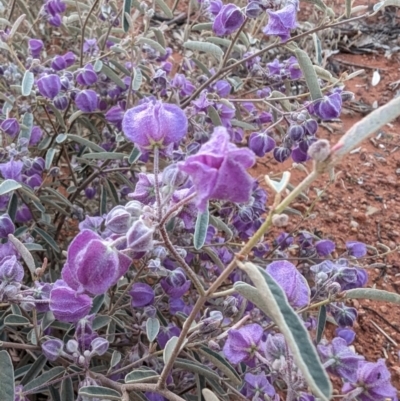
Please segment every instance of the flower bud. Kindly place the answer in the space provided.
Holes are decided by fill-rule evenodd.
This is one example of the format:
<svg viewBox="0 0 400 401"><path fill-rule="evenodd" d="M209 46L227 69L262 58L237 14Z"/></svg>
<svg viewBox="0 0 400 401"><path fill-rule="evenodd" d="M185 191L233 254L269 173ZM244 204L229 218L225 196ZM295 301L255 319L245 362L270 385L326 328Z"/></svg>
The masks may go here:
<svg viewBox="0 0 400 401"><path fill-rule="evenodd" d="M364 243L355 241L349 241L347 242L346 243L346 247L349 254L349 255L353 256L357 258L360 258L366 255L367 251L366 245Z"/></svg>
<svg viewBox="0 0 400 401"><path fill-rule="evenodd" d="M125 206L125 210L130 213L130 215L134 218L138 218L141 216L142 212L143 205L141 202L134 200L133 201L129 201Z"/></svg>
<svg viewBox="0 0 400 401"><path fill-rule="evenodd" d="M331 305L331 313L333 317L338 325L344 327L349 326L353 326L358 314L356 309L355 308L346 306L344 303L336 303Z"/></svg>
<svg viewBox="0 0 400 401"><path fill-rule="evenodd" d="M98 78L96 73L93 68L92 64L87 64L85 67L80 70L76 78L77 83L84 86L88 86L92 85L97 82Z"/></svg>
<svg viewBox="0 0 400 401"><path fill-rule="evenodd" d="M274 149L276 145L276 144L275 140L266 133L260 132L261 133L253 132L250 136L249 140L249 144L248 146L257 156L262 157L267 153Z"/></svg>
<svg viewBox="0 0 400 401"><path fill-rule="evenodd" d="M9 283L14 282L21 282L24 275L24 271L22 265L18 261L15 255L7 256L0 260L0 281Z"/></svg>
<svg viewBox="0 0 400 401"><path fill-rule="evenodd" d="M38 58L40 57L40 53L42 50L44 46L43 41L36 39L29 39L28 44L29 51L33 58Z"/></svg>
<svg viewBox="0 0 400 401"><path fill-rule="evenodd" d="M320 139L310 145L308 151L308 155L314 160L318 162L321 162L327 159L330 153L330 144L328 140L322 139Z"/></svg>
<svg viewBox="0 0 400 401"><path fill-rule="evenodd" d="M55 71L60 71L65 69L67 67L66 62L63 56L57 55L52 59L51 66Z"/></svg>
<svg viewBox="0 0 400 401"><path fill-rule="evenodd" d="M63 351L64 344L62 340L58 339L53 339L45 341L42 345L42 351L46 358L50 361L56 361Z"/></svg>
<svg viewBox="0 0 400 401"><path fill-rule="evenodd" d="M65 96L57 96L54 100L54 106L59 110L65 110L68 106L68 102L69 102L67 97Z"/></svg>
<svg viewBox="0 0 400 401"><path fill-rule="evenodd" d="M94 112L97 108L98 104L98 96L96 92L92 90L84 90L80 92L79 93L75 99L75 103L79 110L84 111L82 112L90 113Z"/></svg>
<svg viewBox="0 0 400 401"><path fill-rule="evenodd" d="M305 133L303 126L295 124L294 124L289 127L287 134L291 140L295 142L300 141L303 137Z"/></svg>
<svg viewBox="0 0 400 401"><path fill-rule="evenodd" d="M34 146L38 144L42 137L43 133L42 129L40 127L36 126L35 125L32 129L30 138L29 142L29 146Z"/></svg>
<svg viewBox="0 0 400 401"><path fill-rule="evenodd" d="M308 119L304 121L303 125L304 129L308 135L314 136L316 133L318 129L318 124L315 120L311 119Z"/></svg>
<svg viewBox="0 0 400 401"><path fill-rule="evenodd" d="M136 252L145 252L151 250L153 247L153 238L154 228L148 227L142 219L134 221L127 234L127 246L131 249Z"/></svg>
<svg viewBox="0 0 400 401"><path fill-rule="evenodd" d="M272 218L272 224L276 227L286 227L289 222L289 217L285 214L274 214Z"/></svg>
<svg viewBox="0 0 400 401"><path fill-rule="evenodd" d="M44 76L37 80L37 84L40 94L45 97L49 99L53 99L57 96L61 89L61 81L58 75L54 74L52 74Z"/></svg>
<svg viewBox="0 0 400 401"><path fill-rule="evenodd" d="M167 104L160 101L149 101L126 111L122 124L123 132L127 138L140 148L148 150L157 146L163 148L173 144L179 143L187 133L188 122L185 113L178 106L171 104Z"/></svg>
<svg viewBox="0 0 400 401"><path fill-rule="evenodd" d="M119 129L122 129L122 123L125 112L119 105L118 105L111 107L105 115L106 120L110 123L114 125Z"/></svg>
<svg viewBox="0 0 400 401"><path fill-rule="evenodd" d="M123 206L118 205L111 210L108 214L105 221L105 226L113 232L117 234L125 234L128 230L131 224L131 216L129 212L125 210Z"/></svg>
<svg viewBox="0 0 400 401"><path fill-rule="evenodd" d="M0 215L0 238L7 238L9 234L14 234L15 230L15 226L10 217L7 213Z"/></svg>
<svg viewBox="0 0 400 401"><path fill-rule="evenodd" d="M107 351L109 347L109 342L105 339L101 337L96 337L98 338L93 339L90 346L92 351L91 354L92 355L100 355L98 356L104 355Z"/></svg>
<svg viewBox="0 0 400 401"><path fill-rule="evenodd" d="M179 298L189 290L191 284L191 280L187 280L184 271L180 268L178 268L173 271L165 278L161 280L161 285L167 295L168 295L172 298Z"/></svg>
<svg viewBox="0 0 400 401"><path fill-rule="evenodd" d="M76 59L76 58L75 54L71 51L70 51L65 54L64 55L63 57L66 63L66 68L70 67L71 66L75 63Z"/></svg>
<svg viewBox="0 0 400 401"><path fill-rule="evenodd" d="M322 100L317 100L313 106L315 114L323 120L330 120L339 117L341 112L342 105L342 101L341 94L336 92L328 96L324 96Z"/></svg>
<svg viewBox="0 0 400 401"><path fill-rule="evenodd" d="M153 303L155 295L153 290L151 286L145 283L135 283L129 293L132 299L131 304L133 308L142 307L147 306Z"/></svg>
<svg viewBox="0 0 400 401"><path fill-rule="evenodd" d="M13 138L18 135L18 134L20 130L20 126L16 118L9 118L7 119L6 119L1 123L0 128L3 132Z"/></svg>
<svg viewBox="0 0 400 401"><path fill-rule="evenodd" d="M289 158L291 154L291 150L285 147L276 147L275 149L274 147L273 155L275 159L276 160L281 163L282 163Z"/></svg>
<svg viewBox="0 0 400 401"><path fill-rule="evenodd" d="M245 18L240 8L234 4L229 4L222 6L219 12L214 21L212 29L216 35L221 36L230 34L236 31L243 23Z"/></svg>
<svg viewBox="0 0 400 401"><path fill-rule="evenodd" d="M92 301L90 297L84 294L78 295L76 291L72 289L62 280L57 280L52 288L50 295L50 302L49 306L56 319L65 322L74 323L87 316L91 309L92 305Z"/></svg>
<svg viewBox="0 0 400 401"><path fill-rule="evenodd" d="M327 256L332 253L335 249L335 244L333 241L327 240L320 240L315 243L315 247L318 254L318 255L323 257Z"/></svg>
<svg viewBox="0 0 400 401"><path fill-rule="evenodd" d="M69 340L66 345L66 350L71 354L73 354L75 352L79 352L79 343L75 340Z"/></svg>
<svg viewBox="0 0 400 401"><path fill-rule="evenodd" d="M251 3L250 1L246 7L245 12L245 13L248 18L257 18L262 12L263 11L259 3L255 1L251 1Z"/></svg>
<svg viewBox="0 0 400 401"><path fill-rule="evenodd" d="M28 312L34 310L36 305L35 303L35 299L31 296L30 295L23 298L20 303L20 307L24 310Z"/></svg>

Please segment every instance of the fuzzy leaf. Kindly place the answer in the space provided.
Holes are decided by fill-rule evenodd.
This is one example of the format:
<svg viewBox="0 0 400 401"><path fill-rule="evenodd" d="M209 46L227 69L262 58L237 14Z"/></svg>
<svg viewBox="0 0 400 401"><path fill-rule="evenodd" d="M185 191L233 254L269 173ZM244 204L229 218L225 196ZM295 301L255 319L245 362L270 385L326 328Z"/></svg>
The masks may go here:
<svg viewBox="0 0 400 401"><path fill-rule="evenodd" d="M166 3L162 0L155 0L156 3L164 13L167 17L168 18L172 19L173 18L173 14L172 12Z"/></svg>
<svg viewBox="0 0 400 401"><path fill-rule="evenodd" d="M206 366L198 362L196 362L192 360L188 360L177 358L175 362L174 366L179 368L185 371L189 371L200 375L210 379L217 380L220 378L218 374Z"/></svg>
<svg viewBox="0 0 400 401"><path fill-rule="evenodd" d="M153 40L148 38L142 37L143 38L139 38L137 42L139 44L145 44L149 46L160 53L161 55L165 55L166 54L166 50L157 42Z"/></svg>
<svg viewBox="0 0 400 401"><path fill-rule="evenodd" d="M24 387L24 391L29 391L33 394L40 392L42 392L47 386L46 384L65 371L66 370L62 367L56 367L52 369L48 371L47 371L40 376L26 384Z"/></svg>
<svg viewBox="0 0 400 401"><path fill-rule="evenodd" d="M382 290L366 288L356 288L358 289L347 290L345 293L345 298L350 299L367 299L380 301L394 303L400 305L400 295L395 293Z"/></svg>
<svg viewBox="0 0 400 401"><path fill-rule="evenodd" d="M210 54L214 56L218 59L222 58L224 53L222 49L218 46L212 43L203 42L199 41L190 41L190 40L185 43L184 42L184 47L190 50L195 51L199 51L204 52Z"/></svg>
<svg viewBox="0 0 400 401"><path fill-rule="evenodd" d="M327 317L326 306L324 305L322 305L319 310L317 326L316 341L317 345L320 342L324 331Z"/></svg>
<svg viewBox="0 0 400 401"><path fill-rule="evenodd" d="M17 250L26 264L30 271L33 278L36 270L35 262L31 254L21 241L19 241L16 237L9 233L8 238Z"/></svg>
<svg viewBox="0 0 400 401"><path fill-rule="evenodd" d="M159 376L159 374L153 370L143 367L135 369L134 370L126 375L124 380L126 384L139 383L146 383L153 382L157 380Z"/></svg>
<svg viewBox="0 0 400 401"><path fill-rule="evenodd" d="M205 212L199 212L197 216L194 235L194 246L196 250L198 250L202 248L205 242L209 221L209 211L208 206L207 204Z"/></svg>
<svg viewBox="0 0 400 401"><path fill-rule="evenodd" d="M300 49L296 49L295 52L297 59L304 76L308 88L311 94L312 101L313 100L321 99L323 97L322 92L320 86L318 82L318 78L312 63L307 53Z"/></svg>
<svg viewBox="0 0 400 401"><path fill-rule="evenodd" d="M99 386L86 386L88 387L83 387L79 389L79 395L84 397L88 397L89 399L98 398L106 400L119 401L121 400L121 394L115 390Z"/></svg>
<svg viewBox="0 0 400 401"><path fill-rule="evenodd" d="M105 64L103 64L101 71L109 78L118 86L122 89L125 90L126 88L126 86L124 82L110 67Z"/></svg>
<svg viewBox="0 0 400 401"><path fill-rule="evenodd" d="M54 239L45 231L44 230L37 227L35 227L34 230L49 246L55 251L60 253L60 249L58 245Z"/></svg>
<svg viewBox="0 0 400 401"><path fill-rule="evenodd" d="M125 13L129 15L130 15L131 9L131 0L124 0L123 7L123 28L125 32L128 32L130 25L128 21L125 16Z"/></svg>
<svg viewBox="0 0 400 401"><path fill-rule="evenodd" d="M22 316L11 314L12 315L7 315L4 320L4 324L7 326L22 326L20 325L26 326L28 327L30 323L28 319Z"/></svg>
<svg viewBox="0 0 400 401"><path fill-rule="evenodd" d="M206 388L205 387L202 391L202 393L204 397L205 401L219 401L219 398L210 390Z"/></svg>
<svg viewBox="0 0 400 401"><path fill-rule="evenodd" d="M27 70L26 72L25 70L24 76L22 81L21 92L22 96L29 96L31 93L34 82L34 75L31 71Z"/></svg>
<svg viewBox="0 0 400 401"><path fill-rule="evenodd" d="M160 327L160 323L158 319L154 317L152 318L148 318L146 322L146 332L149 342L153 342L156 338L159 332Z"/></svg>
<svg viewBox="0 0 400 401"><path fill-rule="evenodd" d="M327 401L331 398L332 392L331 383L319 359L314 346L304 325L296 313L291 307L288 302L285 293L272 277L264 270L251 263L240 264L240 268L244 270L253 282L256 288L244 283L235 283L234 287L247 299L255 304L274 321L284 336L293 354L296 365L300 370L311 389L322 400Z"/></svg>
<svg viewBox="0 0 400 401"><path fill-rule="evenodd" d="M2 401L14 401L14 371L12 362L10 357L7 351L3 350L0 353L0 381L1 397ZM1 347L1 341L0 344Z"/></svg>
<svg viewBox="0 0 400 401"><path fill-rule="evenodd" d="M20 184L16 181L12 179L7 179L0 184L0 196L4 195L8 193L18 189L21 188L21 184Z"/></svg>

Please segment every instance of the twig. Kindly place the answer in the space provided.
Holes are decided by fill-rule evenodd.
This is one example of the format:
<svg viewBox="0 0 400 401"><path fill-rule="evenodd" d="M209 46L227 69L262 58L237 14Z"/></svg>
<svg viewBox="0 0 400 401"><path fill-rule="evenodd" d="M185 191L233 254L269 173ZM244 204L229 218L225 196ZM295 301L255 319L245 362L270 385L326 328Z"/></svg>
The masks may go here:
<svg viewBox="0 0 400 401"><path fill-rule="evenodd" d="M83 65L83 52L85 33L86 27L90 17L96 7L99 0L94 0L92 7L91 7L87 16L82 27L81 34L81 39L80 58L80 67L84 66Z"/></svg>
<svg viewBox="0 0 400 401"><path fill-rule="evenodd" d="M371 321L371 322L375 328L379 332L388 340L395 346L398 347L398 346L397 342L390 337L385 331L372 320Z"/></svg>
<svg viewBox="0 0 400 401"><path fill-rule="evenodd" d="M243 22L242 24L236 33L227 50L224 56L221 66L221 68L224 68L225 67L230 55L232 50L240 35L240 34L248 21L248 18L246 17Z"/></svg>

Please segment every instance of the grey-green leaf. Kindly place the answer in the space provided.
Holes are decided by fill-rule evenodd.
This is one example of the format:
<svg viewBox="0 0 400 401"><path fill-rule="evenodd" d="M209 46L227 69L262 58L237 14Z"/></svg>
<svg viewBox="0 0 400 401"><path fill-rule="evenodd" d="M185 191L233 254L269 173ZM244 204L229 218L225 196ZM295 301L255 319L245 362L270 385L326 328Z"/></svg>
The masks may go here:
<svg viewBox="0 0 400 401"><path fill-rule="evenodd" d="M115 160L121 160L126 156L124 153L114 152L106 152L102 151L104 152L94 153L87 153L81 156L85 159L106 160L110 159Z"/></svg>
<svg viewBox="0 0 400 401"><path fill-rule="evenodd" d="M90 398L88 399L98 398L106 400L116 401L120 401L121 399L121 395L118 391L103 387L99 386L89 386L85 387L82 387L79 391L79 395L86 397Z"/></svg>
<svg viewBox="0 0 400 401"><path fill-rule="evenodd" d="M131 372L126 375L125 378L125 383L129 384L130 383L146 383L153 382L158 379L159 375L158 373L150 369L143 367L141 368L135 369Z"/></svg>
<svg viewBox="0 0 400 401"><path fill-rule="evenodd" d="M194 237L194 246L196 250L198 250L202 248L205 242L208 227L209 223L209 213L208 204L207 202L206 209L204 212L198 212L195 228Z"/></svg>
<svg viewBox="0 0 400 401"><path fill-rule="evenodd" d="M124 90L126 89L126 85L122 79L118 76L116 72L113 71L110 67L105 64L103 64L102 69L101 71L109 78L118 86Z"/></svg>
<svg viewBox="0 0 400 401"><path fill-rule="evenodd" d="M45 168L47 171L51 168L54 156L55 156L56 150L55 148L49 148L46 154L45 163Z"/></svg>
<svg viewBox="0 0 400 401"><path fill-rule="evenodd" d="M314 346L304 325L296 313L291 307L283 290L269 274L264 270L251 263L245 263L238 266L246 272L253 282L256 288L244 283L235 283L234 288L247 299L254 303L275 322L284 336L293 354L294 359L297 366L303 374L305 379L312 390L322 400L327 401L331 398L332 392L332 388L331 383L321 363Z"/></svg>
<svg viewBox="0 0 400 401"><path fill-rule="evenodd" d="M205 400L206 401L219 401L219 398L210 390L206 388L205 387L202 391L203 396Z"/></svg>
<svg viewBox="0 0 400 401"><path fill-rule="evenodd" d="M307 53L300 49L296 49L295 52L297 59L304 76L306 83L311 95L312 100L320 99L323 97L321 89L319 84L317 75L313 65Z"/></svg>
<svg viewBox="0 0 400 401"><path fill-rule="evenodd" d="M188 360L177 358L174 364L174 366L179 368L185 371L190 371L210 379L218 380L219 379L219 375L215 372L206 366L200 363L196 362L192 360Z"/></svg>
<svg viewBox="0 0 400 401"><path fill-rule="evenodd" d="M317 325L316 341L317 345L321 340L325 327L327 317L326 306L324 305L322 305L319 311Z"/></svg>
<svg viewBox="0 0 400 401"><path fill-rule="evenodd" d="M130 25L128 20L126 19L125 14L125 13L129 15L130 15L131 7L131 0L124 0L123 7L123 16L124 14L123 21L123 28L125 32L128 32Z"/></svg>
<svg viewBox="0 0 400 401"><path fill-rule="evenodd" d="M135 90L139 90L140 87L142 83L143 77L143 75L140 69L141 68L135 68L134 71L134 76L132 85L132 89Z"/></svg>
<svg viewBox="0 0 400 401"><path fill-rule="evenodd" d="M203 42L199 41L190 41L190 40L185 43L184 42L184 47L190 50L195 51L199 51L204 52L210 54L214 56L218 59L221 59L224 53L222 49L218 46L212 43Z"/></svg>
<svg viewBox="0 0 400 401"><path fill-rule="evenodd" d="M383 290L364 288L356 288L358 289L347 290L345 294L345 298L350 299L367 299L380 301L394 303L400 305L400 295L396 293L390 292Z"/></svg>
<svg viewBox="0 0 400 401"><path fill-rule="evenodd" d="M75 399L75 397L73 387L72 379L68 377L62 381L61 388L61 392L60 390L61 396L61 401L74 401Z"/></svg>
<svg viewBox="0 0 400 401"><path fill-rule="evenodd" d="M29 323L30 325L29 319L26 318L22 316L11 314L12 315L7 315L4 320L4 324L8 326L24 326L29 327Z"/></svg>
<svg viewBox="0 0 400 401"><path fill-rule="evenodd" d="M33 277L36 270L36 268L34 260L31 254L21 241L19 241L16 237L9 233L8 238L17 250L28 267Z"/></svg>
<svg viewBox="0 0 400 401"><path fill-rule="evenodd" d="M7 179L0 184L0 196L4 195L8 193L18 189L21 188L21 184L20 184L16 181L12 179Z"/></svg>
<svg viewBox="0 0 400 401"><path fill-rule="evenodd" d="M157 42L153 40L148 38L143 37L138 39L137 43L141 44L145 44L149 46L160 53L161 55L165 55L166 54L166 50Z"/></svg>
<svg viewBox="0 0 400 401"><path fill-rule="evenodd" d="M24 387L24 390L29 392L33 394L40 392L45 388L47 387L47 383L65 371L66 370L62 367L56 367L52 369L48 371L47 371L40 376L26 384Z"/></svg>
<svg viewBox="0 0 400 401"><path fill-rule="evenodd" d="M37 227L35 227L34 230L49 246L55 251L59 253L60 249L58 245L54 239L46 232L44 230Z"/></svg>
<svg viewBox="0 0 400 401"><path fill-rule="evenodd" d="M3 350L4 351L0 351L0 381L1 397L2 401L14 401L14 371L12 362L10 357L7 351Z"/></svg>
<svg viewBox="0 0 400 401"><path fill-rule="evenodd" d="M167 17L168 18L172 19L173 18L173 14L172 12L166 3L162 0L155 0L157 5L158 5Z"/></svg>
<svg viewBox="0 0 400 401"><path fill-rule="evenodd" d="M160 327L160 323L158 319L155 317L151 317L147 319L146 324L146 332L149 342L153 342L156 338L159 332Z"/></svg>
<svg viewBox="0 0 400 401"><path fill-rule="evenodd" d="M164 349L163 356L164 364L167 364L177 343L178 339L178 337L174 336L170 338L166 344Z"/></svg>
<svg viewBox="0 0 400 401"><path fill-rule="evenodd" d="M27 70L26 70L23 77L21 91L22 96L29 96L31 93L34 81L34 75L31 71Z"/></svg>

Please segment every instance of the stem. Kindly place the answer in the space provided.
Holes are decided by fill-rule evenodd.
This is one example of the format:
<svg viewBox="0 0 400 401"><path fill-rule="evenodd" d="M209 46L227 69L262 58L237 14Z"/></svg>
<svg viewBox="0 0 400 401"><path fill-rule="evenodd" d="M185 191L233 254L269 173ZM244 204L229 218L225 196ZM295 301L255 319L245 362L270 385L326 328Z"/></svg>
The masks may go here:
<svg viewBox="0 0 400 401"><path fill-rule="evenodd" d="M0 341L0 348L9 348L29 350L40 350L41 348L40 346L36 346L27 344L22 344L10 342Z"/></svg>
<svg viewBox="0 0 400 401"><path fill-rule="evenodd" d="M221 68L224 68L225 67L230 55L232 50L240 35L240 34L248 21L248 20L247 16L244 21L236 33L227 50L224 56L221 66Z"/></svg>
<svg viewBox="0 0 400 401"><path fill-rule="evenodd" d="M81 39L80 58L80 67L84 66L83 65L83 54L84 40L86 27L89 20L90 16L93 12L95 7L96 7L99 0L94 0L94 2L86 18L82 27L81 34Z"/></svg>
<svg viewBox="0 0 400 401"><path fill-rule="evenodd" d="M198 194L194 193L188 196L180 201L168 210L164 216L161 220L159 224L161 225L159 226L166 226L164 225L168 222L169 216L170 218L172 214L177 211L183 206L191 200Z"/></svg>
<svg viewBox="0 0 400 401"><path fill-rule="evenodd" d="M159 172L159 149L157 145L154 149L154 159L153 168L154 176L155 190L155 194L157 209L157 220L160 222L162 218L161 201L160 191Z"/></svg>

